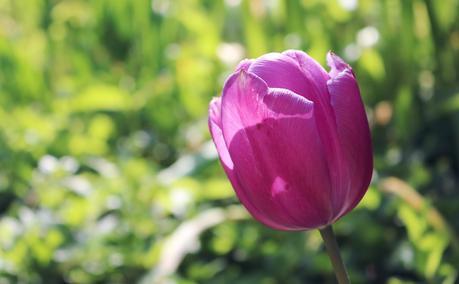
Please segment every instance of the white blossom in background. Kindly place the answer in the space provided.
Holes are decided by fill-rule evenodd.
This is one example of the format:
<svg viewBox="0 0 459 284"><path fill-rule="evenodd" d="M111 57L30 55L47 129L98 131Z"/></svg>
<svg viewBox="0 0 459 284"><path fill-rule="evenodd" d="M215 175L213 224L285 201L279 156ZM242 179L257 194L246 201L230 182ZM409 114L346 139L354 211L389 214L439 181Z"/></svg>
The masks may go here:
<svg viewBox="0 0 459 284"><path fill-rule="evenodd" d="M156 13L162 15L167 15L170 9L170 1L168 0L152 0L151 3L151 7L152 11Z"/></svg>
<svg viewBox="0 0 459 284"><path fill-rule="evenodd" d="M352 44L347 45L344 50L344 56L347 60L351 61L355 61L360 58L361 54L361 47L358 45L354 43L350 43Z"/></svg>
<svg viewBox="0 0 459 284"><path fill-rule="evenodd" d="M64 185L77 194L83 196L89 196L93 189L93 188L90 182L85 178L81 176L71 176L67 178L63 181Z"/></svg>
<svg viewBox="0 0 459 284"><path fill-rule="evenodd" d="M53 156L49 155L45 155L40 159L38 163L38 167L39 171L45 174L50 174L54 172L57 168L59 164L59 162L57 158Z"/></svg>
<svg viewBox="0 0 459 284"><path fill-rule="evenodd" d="M122 204L122 201L120 197L115 195L111 195L107 197L106 202L106 208L110 210L115 210L121 208Z"/></svg>
<svg viewBox="0 0 459 284"><path fill-rule="evenodd" d="M75 158L69 156L65 156L60 159L60 164L64 170L72 174L74 174L79 168L79 164Z"/></svg>
<svg viewBox="0 0 459 284"><path fill-rule="evenodd" d="M234 66L235 65L244 58L245 52L245 50L243 46L239 43L221 43L217 48L217 55L220 60L225 64L230 66Z"/></svg>
<svg viewBox="0 0 459 284"><path fill-rule="evenodd" d="M427 70L426 70L419 72L418 78L418 82L420 87L420 91L419 94L421 98L425 101L426 101L430 100L433 96L435 92L434 93L435 78L431 71Z"/></svg>
<svg viewBox="0 0 459 284"><path fill-rule="evenodd" d="M86 161L87 165L95 170L103 176L108 178L112 178L117 177L120 175L119 171L117 167L114 163L110 162L107 160L99 157L97 158L93 157L95 158L88 158Z"/></svg>
<svg viewBox="0 0 459 284"><path fill-rule="evenodd" d="M357 9L358 5L358 0L339 0L338 2L345 10L349 11L353 11Z"/></svg>
<svg viewBox="0 0 459 284"><path fill-rule="evenodd" d="M226 0L224 1L227 6L231 7L235 7L240 5L241 4L241 0Z"/></svg>
<svg viewBox="0 0 459 284"><path fill-rule="evenodd" d="M181 188L176 188L170 191L170 197L172 205L172 211L176 216L180 216L186 213L186 211L193 200L192 196L191 196L190 192L185 189Z"/></svg>
<svg viewBox="0 0 459 284"><path fill-rule="evenodd" d="M176 43L172 43L168 45L167 45L164 52L166 57L171 60L176 60L180 54L181 48L180 50L180 45Z"/></svg>
<svg viewBox="0 0 459 284"><path fill-rule="evenodd" d="M98 221L96 227L93 229L95 229L95 233L100 234L108 234L113 233L113 232L117 227L119 225L119 221L117 217L112 214L111 214L104 217L100 220Z"/></svg>
<svg viewBox="0 0 459 284"><path fill-rule="evenodd" d="M286 48L293 49L299 49L301 46L302 41L300 36L298 34L294 33L289 33L291 34L286 35L284 39L284 44Z"/></svg>
<svg viewBox="0 0 459 284"><path fill-rule="evenodd" d="M357 44L362 47L371 47L375 45L379 40L380 36L379 31L374 27L372 26L368 26L358 31L357 36Z"/></svg>

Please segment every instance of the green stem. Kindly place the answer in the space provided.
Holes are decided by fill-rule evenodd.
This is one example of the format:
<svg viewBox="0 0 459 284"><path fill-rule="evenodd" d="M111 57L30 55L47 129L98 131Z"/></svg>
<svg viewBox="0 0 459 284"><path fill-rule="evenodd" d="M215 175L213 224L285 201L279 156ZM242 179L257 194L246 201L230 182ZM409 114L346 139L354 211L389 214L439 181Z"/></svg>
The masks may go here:
<svg viewBox="0 0 459 284"><path fill-rule="evenodd" d="M324 241L326 249L332 263L335 273L337 279L339 284L348 284L350 283L348 275L344 264L341 258L337 242L331 225L319 230L322 237Z"/></svg>

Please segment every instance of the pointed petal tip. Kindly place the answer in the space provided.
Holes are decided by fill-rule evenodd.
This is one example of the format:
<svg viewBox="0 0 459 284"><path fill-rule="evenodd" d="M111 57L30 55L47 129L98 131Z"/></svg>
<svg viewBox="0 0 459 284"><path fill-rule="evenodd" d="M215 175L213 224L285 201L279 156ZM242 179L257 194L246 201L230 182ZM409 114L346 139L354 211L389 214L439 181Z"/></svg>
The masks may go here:
<svg viewBox="0 0 459 284"><path fill-rule="evenodd" d="M236 73L238 71L241 70L247 71L252 63L253 63L254 59L247 59L247 58L240 61L240 62L237 66L235 70Z"/></svg>
<svg viewBox="0 0 459 284"><path fill-rule="evenodd" d="M265 81L255 74L249 71L249 70L242 69L237 71L233 74L234 78L233 83L235 80L237 84L242 88L246 88L249 86L254 87L259 90L263 90L263 92L267 92L268 88L268 87Z"/></svg>
<svg viewBox="0 0 459 284"><path fill-rule="evenodd" d="M219 104L219 102L221 99L221 97L212 97L212 98L209 104L211 106L216 105L214 104Z"/></svg>
<svg viewBox="0 0 459 284"><path fill-rule="evenodd" d="M246 76L248 72L246 69L241 69L236 72L238 75L238 77L246 77Z"/></svg>
<svg viewBox="0 0 459 284"><path fill-rule="evenodd" d="M352 72L352 69L349 64L348 64L341 58L332 51L330 50L327 54L326 58L327 62L327 64L331 69L329 73L330 77L333 78L335 77L343 71L347 70L351 70Z"/></svg>
<svg viewBox="0 0 459 284"><path fill-rule="evenodd" d="M346 68L350 68L350 66L340 57L330 50L327 54L327 64L329 67L338 69L340 71Z"/></svg>
<svg viewBox="0 0 459 284"><path fill-rule="evenodd" d="M234 73L234 78L231 83L235 83L241 88L245 88L245 87L250 79L249 73L248 71L244 69L240 69Z"/></svg>
<svg viewBox="0 0 459 284"><path fill-rule="evenodd" d="M209 105L209 114L214 113L218 111L218 112L220 111L221 103L221 97L213 97L210 102Z"/></svg>

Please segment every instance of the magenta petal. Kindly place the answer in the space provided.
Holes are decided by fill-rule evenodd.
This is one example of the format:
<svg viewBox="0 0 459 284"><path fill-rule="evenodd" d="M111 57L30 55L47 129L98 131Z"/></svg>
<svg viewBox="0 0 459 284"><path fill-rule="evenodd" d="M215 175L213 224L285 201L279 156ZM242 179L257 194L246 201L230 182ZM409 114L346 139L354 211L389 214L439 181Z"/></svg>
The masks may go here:
<svg viewBox="0 0 459 284"><path fill-rule="evenodd" d="M367 119L357 83L350 67L337 56L330 54L328 61L331 67L330 75L333 78L328 81L328 88L336 119L338 135L341 146L341 151L344 157L344 164L348 172L348 185L341 190L334 191L335 194L334 199L342 203L337 207L342 209L337 213L338 218L356 206L366 192L371 179L373 167L371 141L371 137Z"/></svg>
<svg viewBox="0 0 459 284"><path fill-rule="evenodd" d="M261 78L266 83L269 88L281 88L290 90L310 100L314 99L313 89L311 86L312 82L308 80L300 69L298 63L292 58L286 55L279 53L270 53L260 57L253 61L248 69L248 72L252 73Z"/></svg>
<svg viewBox="0 0 459 284"><path fill-rule="evenodd" d="M259 221L271 227L281 230L285 230L289 229L284 226L273 222L260 213L258 209L247 199L246 194L243 190L233 170L233 163L232 161L225 143L221 129L221 98L215 98L210 102L209 113L209 129L214 143L217 149L223 168L236 192L237 196L251 214Z"/></svg>
<svg viewBox="0 0 459 284"><path fill-rule="evenodd" d="M314 83L318 91L328 100L328 92L324 91L326 88L326 83L330 77L326 71L317 61L312 58L306 53L302 51L296 50L288 50L282 53L282 54L290 57L296 61L299 66L301 71Z"/></svg>
<svg viewBox="0 0 459 284"><path fill-rule="evenodd" d="M351 70L350 66L343 60L332 52L331 51L327 53L327 64L331 69L331 70L329 74L331 78L333 78L337 76L340 72L346 69L350 69Z"/></svg>
<svg viewBox="0 0 459 284"><path fill-rule="evenodd" d="M306 118L311 118L313 114L313 103L305 98L286 89L278 88L269 88L269 94L263 97L263 102L270 111L269 116L279 118L283 117L294 116Z"/></svg>
<svg viewBox="0 0 459 284"><path fill-rule="evenodd" d="M233 168L233 163L229 155L223 136L221 129L221 98L214 98L211 102L209 108L209 129L215 145L217 149L220 159L224 167L230 170L234 169Z"/></svg>
<svg viewBox="0 0 459 284"><path fill-rule="evenodd" d="M253 62L255 60L251 59L245 59L241 61L237 66L235 70L236 72L240 70L242 70L247 71L250 66Z"/></svg>
<svg viewBox="0 0 459 284"><path fill-rule="evenodd" d="M228 145L236 133L242 129L247 125L254 125L261 121L258 112L266 110L267 109L261 109L262 104L258 104L268 92L268 87L263 81L254 75L246 72L245 70L239 70L229 77L224 86L222 93L222 131L223 129L226 144ZM226 124L224 124L225 116L226 118Z"/></svg>
<svg viewBox="0 0 459 284"><path fill-rule="evenodd" d="M331 188L326 161L313 114L313 103L293 92L282 89L268 89L265 83L255 75L242 71L232 76L226 83L223 94L221 124L225 142L234 165L234 180L240 187L234 187L239 196L243 196L246 200L240 199L245 204L256 208L251 213L259 220L269 226L286 230L299 230L310 229L326 225L332 220L332 214L330 192ZM262 211L262 215L253 214Z"/></svg>
<svg viewBox="0 0 459 284"><path fill-rule="evenodd" d="M373 167L370 134L365 112L355 77L349 65L332 53L327 54L327 61L332 70L328 73L314 60L304 52L291 50L281 53L271 53L253 60L244 60L238 66L235 73L225 83L222 98L212 100L209 111L209 127L223 166L240 200L257 220L273 228L283 230L301 230L319 228L332 223L356 206L366 191L370 181Z"/></svg>

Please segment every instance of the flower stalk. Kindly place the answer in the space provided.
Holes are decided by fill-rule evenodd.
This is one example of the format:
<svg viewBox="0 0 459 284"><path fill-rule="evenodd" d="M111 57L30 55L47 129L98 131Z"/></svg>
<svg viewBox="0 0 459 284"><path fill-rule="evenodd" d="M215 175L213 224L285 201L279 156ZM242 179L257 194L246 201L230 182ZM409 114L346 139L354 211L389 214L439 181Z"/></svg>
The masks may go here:
<svg viewBox="0 0 459 284"><path fill-rule="evenodd" d="M339 284L348 284L350 283L348 275L344 264L342 260L337 242L331 225L319 230L322 237L328 254L333 266L337 280Z"/></svg>

